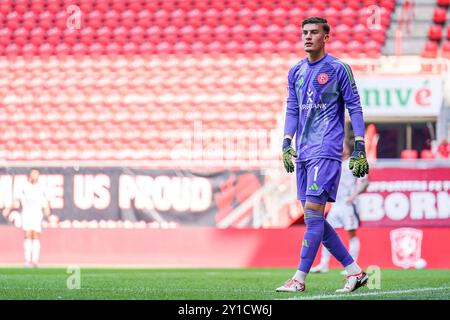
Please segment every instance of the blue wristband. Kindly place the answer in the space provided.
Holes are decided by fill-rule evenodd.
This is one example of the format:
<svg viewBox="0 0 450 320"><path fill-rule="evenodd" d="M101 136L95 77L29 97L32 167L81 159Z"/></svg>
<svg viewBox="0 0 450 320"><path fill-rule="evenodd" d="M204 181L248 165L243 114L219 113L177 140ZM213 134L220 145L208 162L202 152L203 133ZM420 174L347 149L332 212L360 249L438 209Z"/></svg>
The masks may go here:
<svg viewBox="0 0 450 320"><path fill-rule="evenodd" d="M354 150L356 151L360 151L365 152L365 142L360 140L356 140L358 141L355 141L355 145Z"/></svg>
<svg viewBox="0 0 450 320"><path fill-rule="evenodd" d="M283 141L282 148L283 151L291 146L291 141L293 140L289 138L285 138Z"/></svg>

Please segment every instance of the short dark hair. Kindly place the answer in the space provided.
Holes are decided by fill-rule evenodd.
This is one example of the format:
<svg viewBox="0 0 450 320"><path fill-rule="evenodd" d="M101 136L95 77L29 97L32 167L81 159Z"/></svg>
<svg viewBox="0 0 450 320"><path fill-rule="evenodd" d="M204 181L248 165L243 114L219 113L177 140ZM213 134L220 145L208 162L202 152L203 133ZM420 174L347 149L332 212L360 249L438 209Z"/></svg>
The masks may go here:
<svg viewBox="0 0 450 320"><path fill-rule="evenodd" d="M40 170L38 168L34 167L30 168L28 171L28 175L30 175L32 171L38 171L36 172L40 173Z"/></svg>
<svg viewBox="0 0 450 320"><path fill-rule="evenodd" d="M302 23L302 28L307 24L322 24L325 34L329 34L330 30L330 27L326 19L319 17L310 17L308 18L303 20Z"/></svg>

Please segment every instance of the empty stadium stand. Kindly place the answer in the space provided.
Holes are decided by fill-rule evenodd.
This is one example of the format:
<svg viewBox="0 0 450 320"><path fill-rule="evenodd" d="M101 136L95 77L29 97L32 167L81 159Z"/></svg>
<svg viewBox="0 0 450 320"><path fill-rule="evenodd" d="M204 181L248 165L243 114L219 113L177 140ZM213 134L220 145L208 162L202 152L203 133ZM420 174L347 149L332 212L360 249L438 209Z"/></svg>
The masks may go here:
<svg viewBox="0 0 450 320"><path fill-rule="evenodd" d="M380 57L396 0L354 0L309 2L293 0L228 0L222 1L200 0L189 1L171 0L152 1L130 0L100 0L92 1L62 0L5 0L0 2L0 67L3 71L0 77L0 94L2 98L0 159L9 160L79 160L130 159L139 160L168 159L174 144L181 143L192 129L195 121L202 121L205 129L226 130L274 129L285 97L286 73L296 55L301 56L300 21L308 16L325 15L333 28L327 51L340 57ZM368 23L373 13L366 8L377 4L381 14L380 25ZM435 23L442 23L445 15L442 9L435 13ZM76 15L80 14L80 27L74 29Z"/></svg>

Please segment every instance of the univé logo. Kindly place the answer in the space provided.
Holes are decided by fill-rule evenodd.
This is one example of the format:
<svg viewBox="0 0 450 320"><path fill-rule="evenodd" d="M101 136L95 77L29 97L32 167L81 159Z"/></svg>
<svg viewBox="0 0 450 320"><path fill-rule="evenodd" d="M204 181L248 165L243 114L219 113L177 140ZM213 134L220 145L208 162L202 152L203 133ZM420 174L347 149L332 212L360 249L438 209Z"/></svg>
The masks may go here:
<svg viewBox="0 0 450 320"><path fill-rule="evenodd" d="M394 265L401 267L405 269L416 266L416 262L421 258L421 246L422 242L423 234L422 230L411 228L398 228L400 229L395 229L390 232L391 245L392 251L392 260Z"/></svg>

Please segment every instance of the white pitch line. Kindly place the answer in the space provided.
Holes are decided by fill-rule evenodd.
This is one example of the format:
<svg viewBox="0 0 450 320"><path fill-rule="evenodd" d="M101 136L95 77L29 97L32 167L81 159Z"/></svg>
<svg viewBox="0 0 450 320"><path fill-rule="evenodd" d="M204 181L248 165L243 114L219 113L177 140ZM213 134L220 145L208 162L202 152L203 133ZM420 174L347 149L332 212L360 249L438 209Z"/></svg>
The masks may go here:
<svg viewBox="0 0 450 320"><path fill-rule="evenodd" d="M392 294L392 295L409 293L422 292L431 291L446 290L450 290L450 287L438 287L436 288L421 288L402 290L380 291L376 291L364 293L355 293L341 294L319 295L311 296L295 297L284 299L287 300L305 300L324 299L341 298L360 297L369 296L388 295Z"/></svg>

